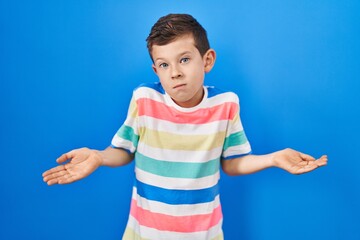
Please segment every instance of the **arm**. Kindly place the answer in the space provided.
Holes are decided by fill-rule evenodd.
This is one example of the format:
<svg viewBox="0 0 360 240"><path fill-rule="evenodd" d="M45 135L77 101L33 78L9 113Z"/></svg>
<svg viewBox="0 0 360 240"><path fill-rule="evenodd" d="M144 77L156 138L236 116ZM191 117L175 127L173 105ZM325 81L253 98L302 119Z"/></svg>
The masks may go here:
<svg viewBox="0 0 360 240"><path fill-rule="evenodd" d="M327 157L328 156L324 155L316 161L312 156L290 149L285 149L270 154L264 155L247 155L242 157L236 158L229 160L222 160L222 167L224 172L230 175L238 175L249 174L257 172L270 167L277 167L285 170L293 174L300 174L304 173L309 172L319 167L327 165Z"/></svg>
<svg viewBox="0 0 360 240"><path fill-rule="evenodd" d="M86 177L96 170L100 166L109 166L113 167L120 166L124 165L128 163L133 159L133 155L123 150L109 147L102 151L85 148L76 149L64 154L57 159L57 163L62 165L53 168L43 173L43 179L48 185L59 184L66 184L74 182Z"/></svg>
<svg viewBox="0 0 360 240"><path fill-rule="evenodd" d="M125 165L129 163L133 160L134 156L134 154L130 154L130 153L122 149L109 147L102 151L97 151L97 153L101 156L102 160L101 165L103 166L116 167Z"/></svg>

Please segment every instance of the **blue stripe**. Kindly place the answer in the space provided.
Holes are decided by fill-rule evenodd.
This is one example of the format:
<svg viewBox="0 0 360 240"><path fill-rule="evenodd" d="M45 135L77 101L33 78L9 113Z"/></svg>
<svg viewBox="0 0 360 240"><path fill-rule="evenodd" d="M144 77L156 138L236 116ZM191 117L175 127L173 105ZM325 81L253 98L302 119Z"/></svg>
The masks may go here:
<svg viewBox="0 0 360 240"><path fill-rule="evenodd" d="M137 189L137 193L142 197L147 199L174 205L181 204L195 204L209 202L213 201L219 193L219 187L218 183L212 187L198 190L171 190L158 187L150 185L143 183L136 179L134 184Z"/></svg>
<svg viewBox="0 0 360 240"><path fill-rule="evenodd" d="M162 86L160 82L154 82L152 83L144 83L140 85L136 88L135 87L134 91L139 88L144 87L150 88L157 91L162 94L165 94L165 91Z"/></svg>
<svg viewBox="0 0 360 240"><path fill-rule="evenodd" d="M216 96L216 95L228 92L228 91L223 90L212 86L206 86L208 91L208 98L210 98Z"/></svg>

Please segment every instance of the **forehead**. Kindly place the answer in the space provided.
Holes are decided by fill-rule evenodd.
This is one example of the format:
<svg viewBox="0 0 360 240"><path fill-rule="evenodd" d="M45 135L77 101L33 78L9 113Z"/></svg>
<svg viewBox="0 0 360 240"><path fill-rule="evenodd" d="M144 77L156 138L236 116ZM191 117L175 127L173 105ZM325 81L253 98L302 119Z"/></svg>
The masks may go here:
<svg viewBox="0 0 360 240"><path fill-rule="evenodd" d="M152 56L155 62L158 58L162 59L167 59L171 58L176 57L180 54L187 52L195 54L200 54L195 45L195 43L194 38L190 35L187 35L180 37L169 43L164 45L153 45L152 48Z"/></svg>

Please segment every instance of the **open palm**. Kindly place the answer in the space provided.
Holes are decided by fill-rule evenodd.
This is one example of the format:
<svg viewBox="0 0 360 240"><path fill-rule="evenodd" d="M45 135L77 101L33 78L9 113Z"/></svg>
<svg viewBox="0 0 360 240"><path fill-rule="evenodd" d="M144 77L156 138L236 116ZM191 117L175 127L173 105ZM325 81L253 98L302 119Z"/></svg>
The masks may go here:
<svg viewBox="0 0 360 240"><path fill-rule="evenodd" d="M57 161L60 165L49 170L43 173L43 179L48 185L59 184L67 184L81 179L89 175L97 169L101 165L102 161L101 157L96 151L85 148L77 149L64 154L57 159Z"/></svg>
<svg viewBox="0 0 360 240"><path fill-rule="evenodd" d="M275 166L276 166L285 170L293 174L301 174L309 172L319 167L324 166L327 164L328 159L326 155L321 156L318 160L309 155L290 149L286 149L275 153L274 158Z"/></svg>

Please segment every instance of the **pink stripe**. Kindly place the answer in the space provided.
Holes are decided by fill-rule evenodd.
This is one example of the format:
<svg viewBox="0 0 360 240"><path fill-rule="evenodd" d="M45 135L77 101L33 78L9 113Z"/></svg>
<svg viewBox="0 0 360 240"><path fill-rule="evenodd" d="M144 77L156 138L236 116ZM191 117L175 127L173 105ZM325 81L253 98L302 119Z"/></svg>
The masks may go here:
<svg viewBox="0 0 360 240"><path fill-rule="evenodd" d="M209 229L219 223L222 218L222 213L220 205L214 209L212 213L208 214L193 215L187 216L174 216L158 213L154 213L150 211L137 206L137 201L132 198L130 214L138 221L140 225L165 231L184 232L190 232L205 231Z"/></svg>
<svg viewBox="0 0 360 240"><path fill-rule="evenodd" d="M139 116L144 116L142 115L153 117L158 119L165 120L175 123L201 124L208 123L221 120L232 120L237 111L237 104L233 102L228 102L208 108L204 108L196 110L197 111L187 113L178 111L174 108L168 106L163 103L147 98L141 98L137 100L138 112Z"/></svg>

